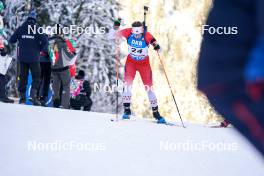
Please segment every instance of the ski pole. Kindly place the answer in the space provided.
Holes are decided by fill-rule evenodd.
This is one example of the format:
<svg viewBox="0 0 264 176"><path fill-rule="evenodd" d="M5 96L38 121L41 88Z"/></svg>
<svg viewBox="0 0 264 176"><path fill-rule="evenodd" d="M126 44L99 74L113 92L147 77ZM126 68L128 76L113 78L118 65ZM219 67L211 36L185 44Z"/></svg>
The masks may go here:
<svg viewBox="0 0 264 176"><path fill-rule="evenodd" d="M186 128L184 124L179 110L175 97L173 93L172 88L167 75L164 64L162 60L158 51L157 52L158 56L160 61L163 68L164 73L168 84L173 98L176 108L182 124L183 128Z"/></svg>
<svg viewBox="0 0 264 176"><path fill-rule="evenodd" d="M119 67L120 63L119 52L119 42L117 37L116 39L116 83L117 87L116 94L116 121L118 121L118 109L119 111L118 104L118 99L119 101L118 94L119 78Z"/></svg>
<svg viewBox="0 0 264 176"><path fill-rule="evenodd" d="M147 31L146 18L147 13L149 9L149 7L145 6L144 7L144 18L143 25L145 34Z"/></svg>

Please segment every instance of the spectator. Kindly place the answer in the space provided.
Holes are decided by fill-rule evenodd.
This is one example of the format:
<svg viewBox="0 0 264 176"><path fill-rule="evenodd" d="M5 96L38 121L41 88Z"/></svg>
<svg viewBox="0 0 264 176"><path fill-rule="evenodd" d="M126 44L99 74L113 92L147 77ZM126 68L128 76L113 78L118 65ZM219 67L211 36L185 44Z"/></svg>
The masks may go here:
<svg viewBox="0 0 264 176"><path fill-rule="evenodd" d="M19 77L20 80L18 89L20 93L20 97L19 104L26 104L26 89L27 89L29 70L32 75L32 85L30 95L30 99L34 105L38 105L37 106L41 105L37 98L37 92L39 88L40 84L40 74L41 76L39 59L41 50L44 50L47 44L47 40L45 36L38 33L33 33L33 31L28 31L29 27L35 28L37 24L36 25L37 15L34 10L30 12L28 17L25 23L17 29L11 37L9 41L10 45L18 42L18 53L17 55L20 66L20 70Z"/></svg>
<svg viewBox="0 0 264 176"><path fill-rule="evenodd" d="M264 12L264 0L215 0L213 7L210 13L206 24L212 28L225 27L232 27L237 30L237 34L216 34L212 35L205 31L198 66L198 88L206 94L210 102L219 113L229 122L241 132L261 153L264 157L264 120L263 116L264 112L264 70L263 72L264 64Z"/></svg>
<svg viewBox="0 0 264 176"><path fill-rule="evenodd" d="M49 53L53 53L51 57L53 58L52 61L53 62L52 67L53 90L53 106L58 108L59 107L66 109L70 108L70 84L71 78L69 69L69 65L70 61L74 58L75 54L75 51L73 47L70 42L71 41L66 40L63 38L61 26L58 23L56 26L56 34L55 36L51 38L51 52ZM61 94L60 90L62 90Z"/></svg>
<svg viewBox="0 0 264 176"><path fill-rule="evenodd" d="M84 111L91 111L92 101L90 97L91 95L91 89L89 81L85 80L85 72L82 70L80 70L74 80L74 77L71 82L71 95L70 102L71 108L76 110L80 110L83 108Z"/></svg>
<svg viewBox="0 0 264 176"><path fill-rule="evenodd" d="M6 88L6 76L1 74L0 75L0 101L6 103L14 103L14 100L12 100L7 97ZM7 47L5 46L4 48L0 49L0 52L1 56L6 56L7 54Z"/></svg>

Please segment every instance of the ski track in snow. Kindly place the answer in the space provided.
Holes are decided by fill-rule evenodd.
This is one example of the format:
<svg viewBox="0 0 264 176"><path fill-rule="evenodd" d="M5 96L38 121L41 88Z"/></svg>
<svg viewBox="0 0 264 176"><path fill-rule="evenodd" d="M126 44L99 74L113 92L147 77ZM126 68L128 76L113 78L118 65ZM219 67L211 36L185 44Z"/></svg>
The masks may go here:
<svg viewBox="0 0 264 176"><path fill-rule="evenodd" d="M86 176L90 175L101 176L192 176L232 176L236 175L243 176L262 176L264 173L264 161L250 144L232 128L207 128L200 125L187 124L187 129L175 126L169 126L150 123L143 119L139 119L128 121L111 122L110 119L116 115L98 113L36 107L20 105L0 104L0 176L7 176ZM99 151L28 151L28 142L33 141L45 143L55 142L56 140L66 142L75 141L83 143L103 143L105 150ZM197 143L201 143L201 141L235 143L239 146L237 151L210 151L206 150L198 151L182 151L172 150L168 151L160 149L162 142L167 142L172 143L176 143L190 141Z"/></svg>

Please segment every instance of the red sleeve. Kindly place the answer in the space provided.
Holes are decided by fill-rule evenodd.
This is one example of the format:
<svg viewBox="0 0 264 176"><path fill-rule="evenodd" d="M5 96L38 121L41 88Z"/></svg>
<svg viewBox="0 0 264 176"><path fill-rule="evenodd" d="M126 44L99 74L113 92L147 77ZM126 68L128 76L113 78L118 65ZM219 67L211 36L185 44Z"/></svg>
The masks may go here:
<svg viewBox="0 0 264 176"><path fill-rule="evenodd" d="M157 40L152 36L152 34L148 32L147 33L146 31L145 38L145 39L148 45L151 44Z"/></svg>
<svg viewBox="0 0 264 176"><path fill-rule="evenodd" d="M122 37L125 37L127 40L128 38L131 34L132 32L132 28L127 28L125 29L124 29L118 32L118 35Z"/></svg>

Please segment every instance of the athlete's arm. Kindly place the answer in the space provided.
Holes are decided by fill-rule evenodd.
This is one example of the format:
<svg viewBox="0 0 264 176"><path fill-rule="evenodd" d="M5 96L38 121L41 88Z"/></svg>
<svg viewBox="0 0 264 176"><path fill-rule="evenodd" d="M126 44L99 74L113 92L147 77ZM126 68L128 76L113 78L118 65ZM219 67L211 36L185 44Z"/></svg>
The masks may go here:
<svg viewBox="0 0 264 176"><path fill-rule="evenodd" d="M153 36L151 33L147 32L146 31L145 38L145 39L148 45L151 44L154 48L154 50L158 50L157 51L161 49L161 48L157 41Z"/></svg>
<svg viewBox="0 0 264 176"><path fill-rule="evenodd" d="M118 32L118 34L119 37L124 37L124 38L128 39L132 32L132 28L128 28L121 30Z"/></svg>
<svg viewBox="0 0 264 176"><path fill-rule="evenodd" d="M109 31L108 35L108 39L112 40L113 39L120 38L124 37L124 38L128 39L128 38L131 34L132 30L131 28L127 28L122 30L119 30L119 26L118 28L114 28Z"/></svg>

